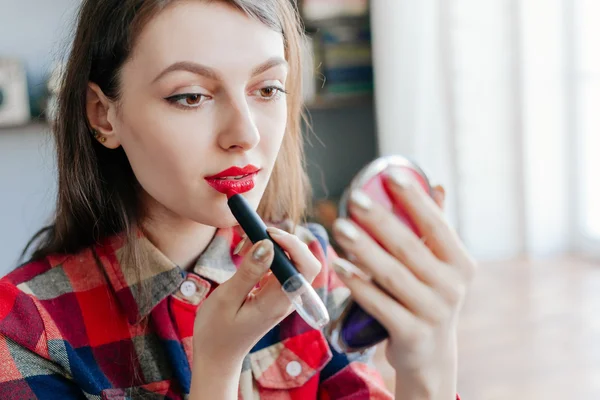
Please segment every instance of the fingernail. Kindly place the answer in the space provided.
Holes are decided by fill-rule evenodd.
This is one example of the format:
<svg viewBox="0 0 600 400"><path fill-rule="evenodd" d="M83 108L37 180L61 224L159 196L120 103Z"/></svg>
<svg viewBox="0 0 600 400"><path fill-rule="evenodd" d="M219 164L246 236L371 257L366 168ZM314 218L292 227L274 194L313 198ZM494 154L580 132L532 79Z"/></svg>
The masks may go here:
<svg viewBox="0 0 600 400"><path fill-rule="evenodd" d="M360 190L354 190L351 194L350 199L352 202L354 204L365 211L368 211L372 206L372 201L368 195L364 192Z"/></svg>
<svg viewBox="0 0 600 400"><path fill-rule="evenodd" d="M335 271L337 274L347 278L357 277L363 280L367 281L371 279L366 273L359 268L353 264L346 260L341 258L337 258L332 263Z"/></svg>
<svg viewBox="0 0 600 400"><path fill-rule="evenodd" d="M235 248L233 252L234 255L238 255L240 251L241 251L245 244L247 240L247 237L243 237Z"/></svg>
<svg viewBox="0 0 600 400"><path fill-rule="evenodd" d="M334 229L336 230L348 239L352 241L358 239L359 235L359 231L355 228L353 224L343 219L337 219L334 224Z"/></svg>
<svg viewBox="0 0 600 400"><path fill-rule="evenodd" d="M434 187L434 192L435 196L441 200L444 200L446 195L446 192L443 186L439 185L438 185Z"/></svg>
<svg viewBox="0 0 600 400"><path fill-rule="evenodd" d="M413 178L402 172L398 170L392 169L387 174L393 183L397 185L401 189L405 190L410 188L414 186L415 182Z"/></svg>
<svg viewBox="0 0 600 400"><path fill-rule="evenodd" d="M266 231L272 235L281 236L289 235L289 233L281 229L274 227L268 227Z"/></svg>
<svg viewBox="0 0 600 400"><path fill-rule="evenodd" d="M259 263L265 262L269 256L273 248L273 243L269 240L262 240L254 250L252 254L253 260Z"/></svg>

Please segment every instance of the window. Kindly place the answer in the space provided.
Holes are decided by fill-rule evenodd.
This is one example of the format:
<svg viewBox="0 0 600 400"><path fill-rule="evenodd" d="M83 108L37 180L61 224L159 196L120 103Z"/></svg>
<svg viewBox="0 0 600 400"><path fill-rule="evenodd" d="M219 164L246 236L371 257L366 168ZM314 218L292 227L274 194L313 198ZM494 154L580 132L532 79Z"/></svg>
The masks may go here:
<svg viewBox="0 0 600 400"><path fill-rule="evenodd" d="M573 11L574 67L573 75L575 110L575 135L577 147L577 173L579 177L578 200L579 232L584 242L594 247L600 253L600 48L597 43L600 36L600 3L596 0L578 0L573 3L574 7Z"/></svg>

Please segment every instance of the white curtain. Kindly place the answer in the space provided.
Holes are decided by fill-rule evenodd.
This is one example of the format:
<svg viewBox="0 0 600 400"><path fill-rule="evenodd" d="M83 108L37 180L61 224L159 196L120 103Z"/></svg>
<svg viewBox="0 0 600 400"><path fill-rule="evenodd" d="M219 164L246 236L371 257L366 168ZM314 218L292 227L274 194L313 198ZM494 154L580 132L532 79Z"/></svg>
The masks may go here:
<svg viewBox="0 0 600 400"><path fill-rule="evenodd" d="M564 253L576 248L582 228L581 203L586 194L578 165L582 149L576 145L582 133L576 107L580 94L575 88L573 76L577 69L573 49L578 40L573 33L578 18L571 0L371 0L371 11L379 151L383 154L400 153L413 158L426 169L434 181L445 185L450 195L448 216L472 252L481 260L502 259L524 256L545 257Z"/></svg>
<svg viewBox="0 0 600 400"><path fill-rule="evenodd" d="M449 94L444 74L447 61L440 40L441 28L438 22L440 12L437 0L401 1L371 1L371 16L373 56L376 94L375 99L379 152L383 155L392 154L402 154L414 160L424 168L434 183L441 183L449 188L455 186L455 162L453 148L452 130L447 98ZM456 206L457 191L449 190L447 207L449 218L457 224L458 210Z"/></svg>

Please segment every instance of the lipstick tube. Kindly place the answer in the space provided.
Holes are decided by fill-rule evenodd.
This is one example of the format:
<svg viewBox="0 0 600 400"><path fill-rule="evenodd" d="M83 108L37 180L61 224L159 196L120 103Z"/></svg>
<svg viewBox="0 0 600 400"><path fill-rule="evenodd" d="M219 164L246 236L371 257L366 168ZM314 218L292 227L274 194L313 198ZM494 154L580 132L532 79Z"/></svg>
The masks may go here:
<svg viewBox="0 0 600 400"><path fill-rule="evenodd" d="M267 239L272 240L274 247L274 258L270 269L281 284L283 291L294 306L296 310L306 323L315 329L321 329L326 326L329 321L329 314L323 302L312 286L295 267L284 251L268 234L266 225L241 194L234 194L228 198L228 205L232 213L252 243Z"/></svg>

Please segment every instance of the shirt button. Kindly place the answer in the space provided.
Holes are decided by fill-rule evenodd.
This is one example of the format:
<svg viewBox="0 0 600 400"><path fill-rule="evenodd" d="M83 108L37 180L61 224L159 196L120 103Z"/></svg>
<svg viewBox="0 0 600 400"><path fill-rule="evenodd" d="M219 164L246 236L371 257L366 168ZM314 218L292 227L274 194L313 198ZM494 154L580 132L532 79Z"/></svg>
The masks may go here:
<svg viewBox="0 0 600 400"><path fill-rule="evenodd" d="M286 367L286 371L290 376L295 377L299 376L302 372L302 368L301 364L297 361L292 361L288 363Z"/></svg>
<svg viewBox="0 0 600 400"><path fill-rule="evenodd" d="M193 281L187 280L181 284L180 289L181 292L184 296L189 297L193 296L196 293L197 289L196 285Z"/></svg>

